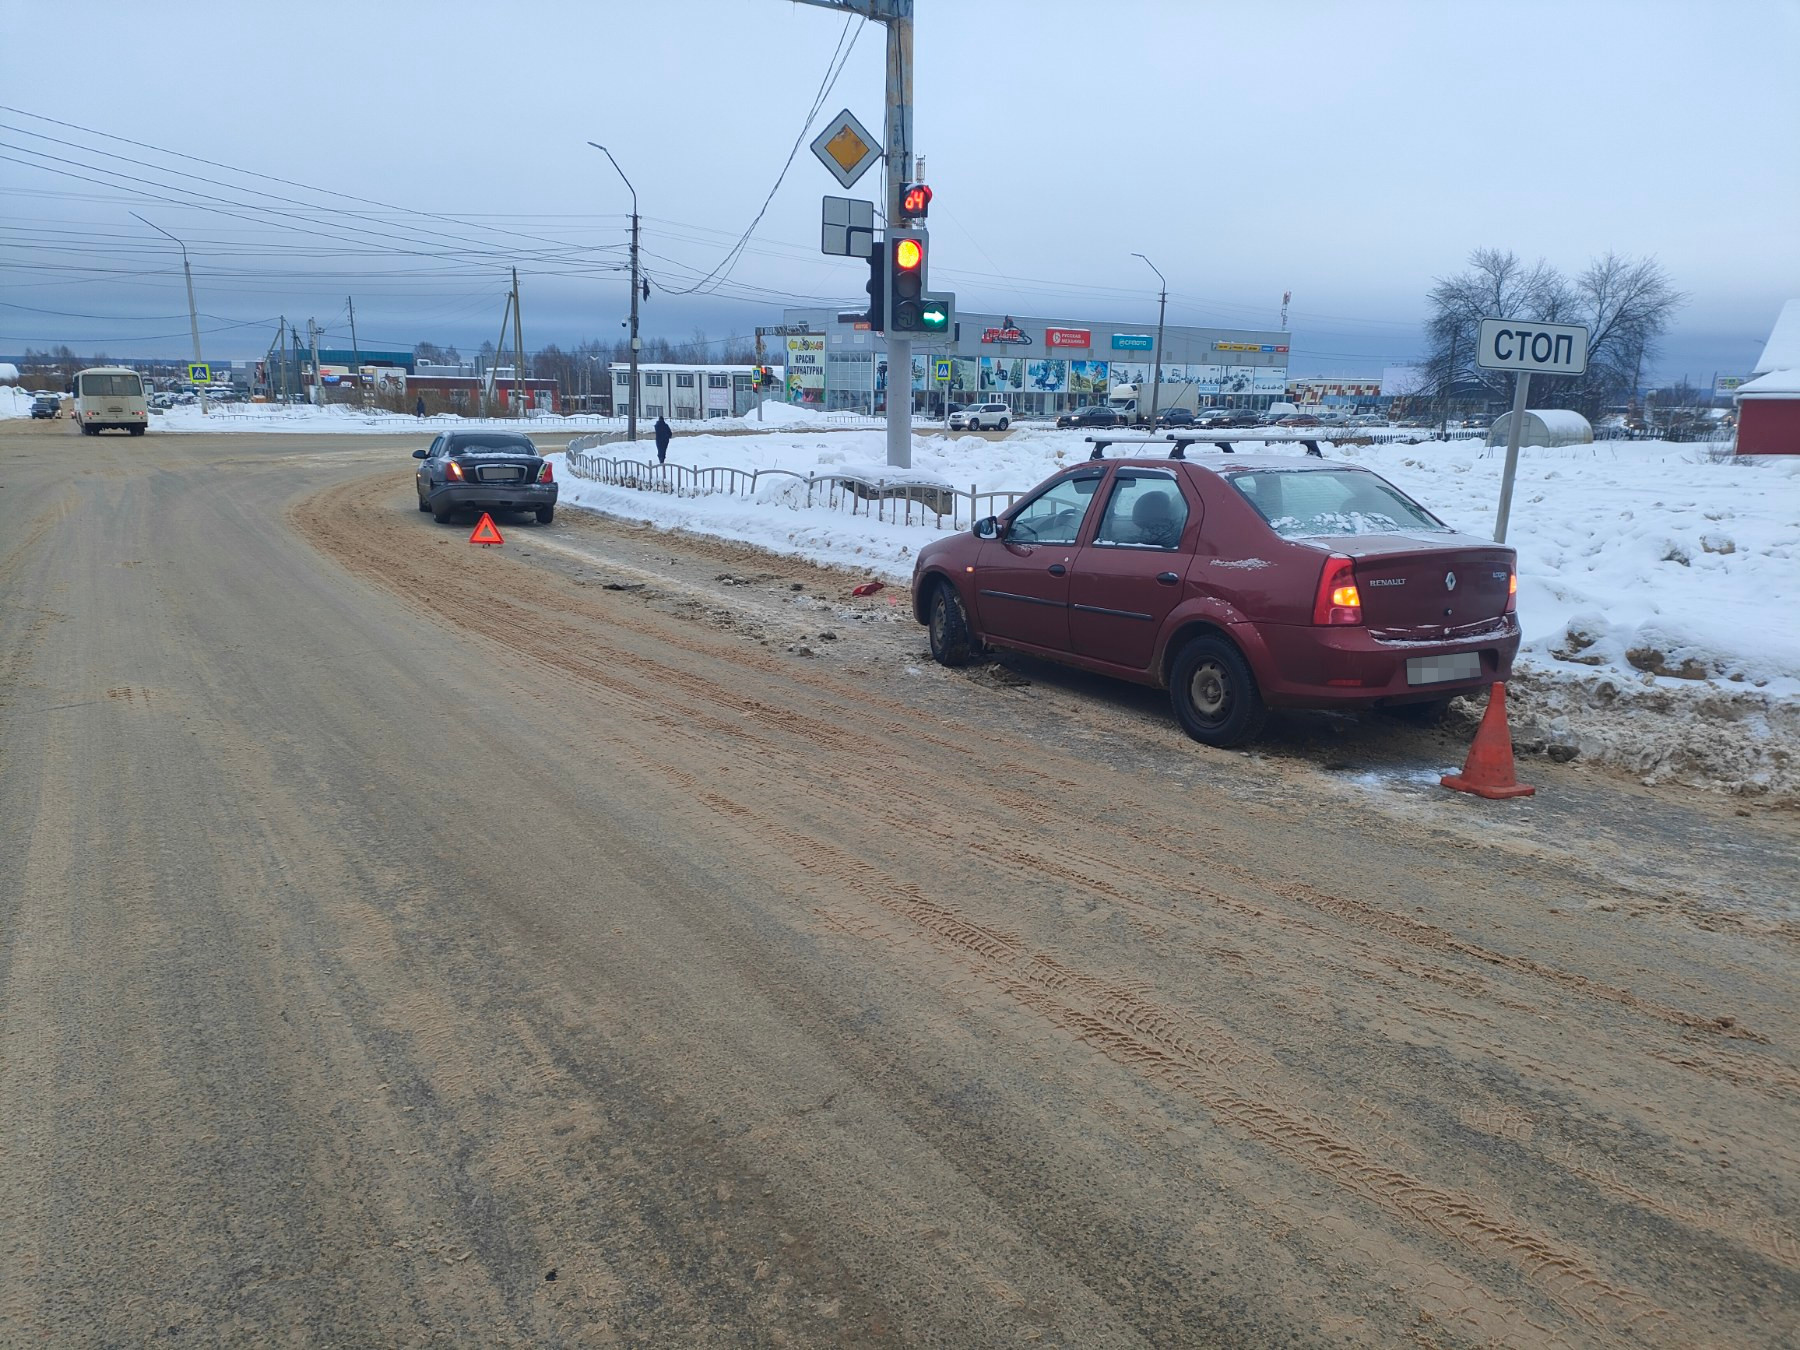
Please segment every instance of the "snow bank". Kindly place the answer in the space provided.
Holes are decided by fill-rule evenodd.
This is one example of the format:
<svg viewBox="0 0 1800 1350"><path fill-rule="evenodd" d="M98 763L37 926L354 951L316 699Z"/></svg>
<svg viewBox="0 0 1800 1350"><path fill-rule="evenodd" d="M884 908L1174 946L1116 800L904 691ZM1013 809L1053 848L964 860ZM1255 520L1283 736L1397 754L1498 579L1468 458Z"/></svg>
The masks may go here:
<svg viewBox="0 0 1800 1350"><path fill-rule="evenodd" d="M1642 773L1787 795L1800 794L1800 595L1800 460L1735 458L1714 447L1641 441L1521 450L1508 539L1520 555L1521 682L1533 717L1559 736L1574 738L1585 755ZM558 463L564 502L673 528L703 532L906 581L918 549L940 531L805 506L805 493L771 489L757 502L721 496L686 497L599 485L576 478ZM1327 446L1327 454L1378 471L1460 531L1489 538L1494 524L1504 453L1467 440L1415 445ZM979 492L1023 490L1090 451L1081 433L1023 427L1002 440L915 434L913 473ZM882 472L885 435L872 431L681 437L671 449L671 462L826 473ZM654 460L652 445L603 447L604 454Z"/></svg>
<svg viewBox="0 0 1800 1350"><path fill-rule="evenodd" d="M476 419L447 414L417 418L410 414L363 409L344 404L266 404L244 403L213 404L209 413L203 415L197 403L176 406L151 416L150 434L162 431L185 433L248 433L420 435L428 440L443 430L521 430L547 444L559 443L570 436L624 425L623 420L583 415Z"/></svg>
<svg viewBox="0 0 1800 1350"><path fill-rule="evenodd" d="M22 417L28 417L34 400L33 394L29 391L13 386L0 386L0 419Z"/></svg>

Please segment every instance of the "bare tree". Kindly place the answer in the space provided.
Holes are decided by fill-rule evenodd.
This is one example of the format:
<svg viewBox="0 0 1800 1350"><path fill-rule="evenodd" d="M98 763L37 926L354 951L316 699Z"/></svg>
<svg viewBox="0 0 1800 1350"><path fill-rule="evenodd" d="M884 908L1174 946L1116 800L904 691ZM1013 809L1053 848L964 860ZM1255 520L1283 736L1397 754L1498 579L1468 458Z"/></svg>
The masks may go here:
<svg viewBox="0 0 1800 1350"><path fill-rule="evenodd" d="M1572 283L1543 259L1528 267L1511 251L1483 247L1471 253L1467 272L1437 280L1429 294L1427 377L1446 402L1458 386L1480 385L1493 400L1508 397L1512 380L1506 372L1486 370L1475 365L1476 332L1484 316L1583 325L1589 329L1588 374L1578 378L1552 379L1540 376L1533 381L1533 398L1541 407L1554 398L1591 416L1635 387L1642 361L1651 355L1684 298L1654 259L1630 259L1610 252L1590 264Z"/></svg>
<svg viewBox="0 0 1800 1350"><path fill-rule="evenodd" d="M1678 309L1688 297L1677 291L1660 265L1652 258L1633 259L1609 252L1589 265L1574 282L1579 304L1577 321L1589 330L1587 373L1576 384L1576 400L1583 411L1592 412L1607 404L1628 401L1635 397L1644 361L1653 358Z"/></svg>
<svg viewBox="0 0 1800 1350"><path fill-rule="evenodd" d="M1494 397L1503 397L1510 382L1503 372L1482 370L1474 362L1477 329L1483 317L1502 317L1557 322L1572 308L1573 297L1567 280L1542 258L1528 267L1514 252L1480 247L1469 255L1469 270L1455 276L1437 279L1428 297L1430 316L1428 323L1429 353L1424 366L1441 399L1447 400L1458 384L1479 383Z"/></svg>

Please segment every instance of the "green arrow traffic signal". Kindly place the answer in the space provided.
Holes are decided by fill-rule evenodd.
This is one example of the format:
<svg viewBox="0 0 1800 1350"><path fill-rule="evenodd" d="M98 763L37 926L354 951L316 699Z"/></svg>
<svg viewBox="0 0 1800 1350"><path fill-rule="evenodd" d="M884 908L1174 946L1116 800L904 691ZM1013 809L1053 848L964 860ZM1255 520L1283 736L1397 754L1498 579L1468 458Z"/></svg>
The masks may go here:
<svg viewBox="0 0 1800 1350"><path fill-rule="evenodd" d="M923 331L932 332L943 332L948 328L949 314L947 307L937 302L928 302L920 308L920 326Z"/></svg>

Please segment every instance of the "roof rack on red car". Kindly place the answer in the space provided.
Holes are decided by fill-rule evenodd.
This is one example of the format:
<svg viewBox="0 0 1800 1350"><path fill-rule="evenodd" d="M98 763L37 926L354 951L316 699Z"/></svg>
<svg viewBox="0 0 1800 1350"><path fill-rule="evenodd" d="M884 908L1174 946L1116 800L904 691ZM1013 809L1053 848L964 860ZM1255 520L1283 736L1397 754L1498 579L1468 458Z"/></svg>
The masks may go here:
<svg viewBox="0 0 1800 1350"><path fill-rule="evenodd" d="M1217 445L1228 454L1233 454L1230 443L1214 436L1175 436L1171 434L1165 437L1147 436L1090 436L1086 439L1095 449L1088 459L1104 459L1109 445L1153 445L1160 446L1174 444L1175 448L1168 453L1169 459L1187 459L1188 447L1197 441L1203 445Z"/></svg>
<svg viewBox="0 0 1800 1350"><path fill-rule="evenodd" d="M1090 460L1103 459L1105 450L1114 445L1170 445L1169 458L1184 461L1189 445L1200 444L1215 447L1222 453L1233 454L1235 440L1248 439L1271 443L1298 443L1305 447L1308 456L1323 458L1317 437L1273 437L1262 435L1249 438L1238 436L1200 435L1181 433L1169 433L1162 438L1138 437L1102 437L1090 436L1084 439L1094 446Z"/></svg>

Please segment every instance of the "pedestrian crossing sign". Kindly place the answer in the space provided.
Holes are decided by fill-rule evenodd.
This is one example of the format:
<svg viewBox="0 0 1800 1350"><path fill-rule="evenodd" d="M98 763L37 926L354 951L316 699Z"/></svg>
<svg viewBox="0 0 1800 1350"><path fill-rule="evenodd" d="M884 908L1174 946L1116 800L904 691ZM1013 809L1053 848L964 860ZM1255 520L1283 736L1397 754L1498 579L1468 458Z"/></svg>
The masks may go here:
<svg viewBox="0 0 1800 1350"><path fill-rule="evenodd" d="M948 383L951 378L951 360L947 358L934 358L934 379L941 383Z"/></svg>
<svg viewBox="0 0 1800 1350"><path fill-rule="evenodd" d="M211 383L212 377L209 365L204 363L190 363L187 368L189 382L198 384Z"/></svg>

